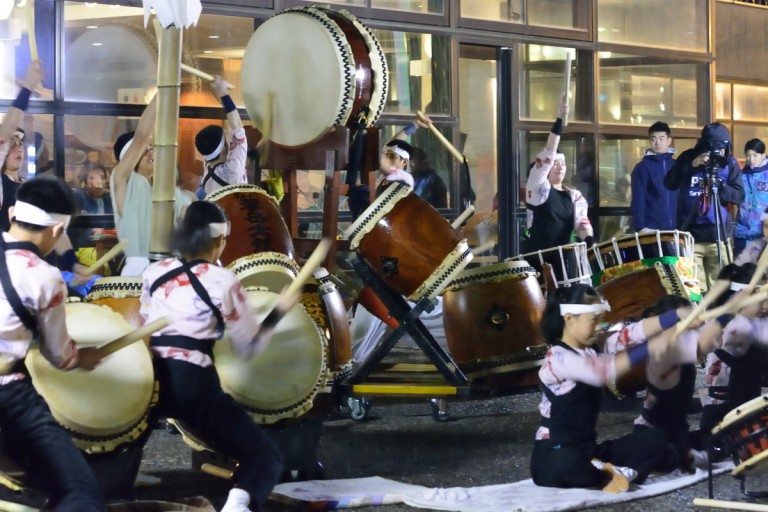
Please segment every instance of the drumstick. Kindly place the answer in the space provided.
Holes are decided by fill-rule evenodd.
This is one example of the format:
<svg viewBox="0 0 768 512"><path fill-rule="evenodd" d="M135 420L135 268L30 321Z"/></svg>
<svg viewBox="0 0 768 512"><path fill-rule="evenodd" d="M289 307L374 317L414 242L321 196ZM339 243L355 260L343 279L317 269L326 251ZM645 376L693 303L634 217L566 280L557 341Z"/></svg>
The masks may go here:
<svg viewBox="0 0 768 512"><path fill-rule="evenodd" d="M465 209L454 221L450 226L454 229L459 229L462 225L475 211L474 205L471 205Z"/></svg>
<svg viewBox="0 0 768 512"><path fill-rule="evenodd" d="M98 271L102 267L110 260L118 254L123 251L128 244L128 240L121 240L93 264L85 269L83 273L85 275L91 275Z"/></svg>
<svg viewBox="0 0 768 512"><path fill-rule="evenodd" d="M103 358L135 342L140 340L149 335L167 326L170 322L169 317L165 316L147 324L102 346L97 349L100 357Z"/></svg>
<svg viewBox="0 0 768 512"><path fill-rule="evenodd" d="M322 238L308 260L305 262L295 280L281 293L282 297L289 298L298 292L310 278L314 272L321 264L331 246L331 238Z"/></svg>
<svg viewBox="0 0 768 512"><path fill-rule="evenodd" d="M428 125L429 129L433 134L452 154L459 162L464 162L464 155L454 146L448 141L445 137L426 117L423 112L417 110L416 114L418 119Z"/></svg>
<svg viewBox="0 0 768 512"><path fill-rule="evenodd" d="M35 23L34 0L29 0L26 7L27 23L28 35L31 59L33 62L38 60L38 52L35 31Z"/></svg>
<svg viewBox="0 0 768 512"><path fill-rule="evenodd" d="M768 299L768 290L765 290L745 297L740 301L733 303L727 303L719 307L706 312L700 316L700 320L708 320L719 316L725 314L735 313L746 307L763 301Z"/></svg>
<svg viewBox="0 0 768 512"><path fill-rule="evenodd" d="M204 72L187 64L181 63L180 66L182 70L186 72L199 77L209 82L213 82L216 78L214 76ZM235 89L234 85L228 84L228 89L233 90Z"/></svg>
<svg viewBox="0 0 768 512"><path fill-rule="evenodd" d="M271 137L273 117L273 106L274 94L270 91L268 91L265 100L265 110L262 137L259 145L263 142L263 148L260 152L260 167L266 166L269 152L269 145L267 142Z"/></svg>
<svg viewBox="0 0 768 512"><path fill-rule="evenodd" d="M764 277L765 272L768 268L768 250L764 250L757 262L755 271L746 289L745 290L747 294L751 294L754 289L759 281Z"/></svg>
<svg viewBox="0 0 768 512"><path fill-rule="evenodd" d="M670 341L673 341L689 327L691 323L704 313L707 307L711 304L721 295L730 288L730 281L726 280L717 280L713 286L708 292L696 308L684 319L677 323L676 329Z"/></svg>
<svg viewBox="0 0 768 512"><path fill-rule="evenodd" d="M569 96L571 77L572 57L570 51L566 50L567 56L565 67L565 81L563 99L564 104L568 104L569 100ZM568 126L568 114L566 113L563 118L562 122L563 126Z"/></svg>
<svg viewBox="0 0 768 512"><path fill-rule="evenodd" d="M472 249L471 252L473 256L476 256L494 248L497 242L496 240L489 240L484 243Z"/></svg>
<svg viewBox="0 0 768 512"><path fill-rule="evenodd" d="M764 505L755 503L738 502L734 502L722 500L717 500L701 498L695 498L693 501L693 505L699 507L706 507L727 509L754 512L768 512L768 505Z"/></svg>

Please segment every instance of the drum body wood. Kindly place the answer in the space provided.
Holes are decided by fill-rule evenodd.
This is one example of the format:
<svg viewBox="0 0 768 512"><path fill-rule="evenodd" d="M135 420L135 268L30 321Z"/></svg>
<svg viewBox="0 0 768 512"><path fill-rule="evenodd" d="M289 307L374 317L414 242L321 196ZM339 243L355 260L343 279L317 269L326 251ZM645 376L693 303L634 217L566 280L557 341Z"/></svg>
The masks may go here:
<svg viewBox="0 0 768 512"><path fill-rule="evenodd" d="M558 286L569 286L573 284L589 284L591 280L591 271L588 264L586 242L570 244L550 248L516 256L508 259L516 261L526 261L540 273L544 263L549 263L553 268Z"/></svg>
<svg viewBox="0 0 768 512"><path fill-rule="evenodd" d="M688 292L676 267L659 263L652 268L646 268L608 281L596 288L597 292L607 300L612 310L604 314L604 321L612 324L622 322L641 319L643 311L647 308L655 306L659 299L670 294L678 295L690 299ZM646 364L640 364L635 366L627 373L616 380L615 387L609 386L614 394L619 396L644 390L647 382L646 375Z"/></svg>
<svg viewBox="0 0 768 512"><path fill-rule="evenodd" d="M224 210L231 225L231 230L224 250L220 258L221 264L225 266L242 257L261 252L278 252L294 259L294 250L291 235L281 214L277 201L258 186L245 184L225 186L206 196L207 201L215 202Z"/></svg>
<svg viewBox="0 0 768 512"><path fill-rule="evenodd" d="M134 330L144 325L144 320L140 313L140 300L143 282L141 277L123 276L101 278L94 283L89 293L84 300L90 303L106 306L122 315L123 317Z"/></svg>
<svg viewBox="0 0 768 512"><path fill-rule="evenodd" d="M267 115L272 117L270 141L282 146L301 147L313 143L335 127L351 123L362 110L367 126L375 123L386 104L388 79L386 58L373 33L349 13L316 6L307 6L282 11L259 26L252 36L245 50L242 75L243 95L248 113L257 128L263 132ZM271 103L266 98L271 94L273 99Z"/></svg>
<svg viewBox="0 0 768 512"><path fill-rule="evenodd" d="M428 203L411 192L411 188L400 182L387 187L362 215L346 230L345 235L350 241L350 245L386 284L414 302L423 297L435 298L447 286L472 259L472 254L465 240L461 240L456 230Z"/></svg>
<svg viewBox="0 0 768 512"><path fill-rule="evenodd" d="M470 375L487 370L493 373L519 373L521 386L538 385L538 371L546 354L546 344L541 335L539 327L545 303L534 269L525 263L516 261L465 270L449 286L443 294L443 319L449 351L454 360Z"/></svg>
<svg viewBox="0 0 768 512"><path fill-rule="evenodd" d="M56 420L70 431L77 446L88 453L110 452L138 438L148 427L149 409L157 400L152 363L149 349L142 343L134 343L108 356L92 371L78 370L63 371L53 367L41 354L37 346L33 346L27 355L26 364L38 392L43 396ZM120 314L104 306L82 302L66 304L66 319L68 331L79 347L99 346L133 330Z"/></svg>
<svg viewBox="0 0 768 512"><path fill-rule="evenodd" d="M592 272L596 274L606 269L632 262L650 258L659 258L667 256L694 258L694 241L691 233L678 231L657 231L647 233L637 233L603 242L592 247L588 255Z"/></svg>
<svg viewBox="0 0 768 512"><path fill-rule="evenodd" d="M239 258L227 266L238 278L244 287L263 287L273 292L278 293L295 280L299 272L299 267L293 259L281 253L273 252L263 252Z"/></svg>
<svg viewBox="0 0 768 512"><path fill-rule="evenodd" d="M768 468L768 395L763 395L747 402L726 414L721 423L712 429L713 436L718 436L725 440L736 466L731 473L735 476L743 476L764 473Z"/></svg>
<svg viewBox="0 0 768 512"><path fill-rule="evenodd" d="M223 390L244 406L258 423L271 424L284 419L298 418L310 409L314 398L327 381L327 347L323 336L314 322L301 305L297 305L279 322L266 349L255 357L244 359L237 356L227 335L214 345L215 364ZM260 321L264 319L276 302L278 294L262 289L251 288L247 290L249 302Z"/></svg>

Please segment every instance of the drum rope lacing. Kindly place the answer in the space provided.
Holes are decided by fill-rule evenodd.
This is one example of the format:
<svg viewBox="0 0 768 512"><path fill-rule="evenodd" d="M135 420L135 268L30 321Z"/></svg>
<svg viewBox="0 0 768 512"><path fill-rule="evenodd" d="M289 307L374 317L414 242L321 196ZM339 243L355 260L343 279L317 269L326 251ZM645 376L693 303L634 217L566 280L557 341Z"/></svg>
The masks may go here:
<svg viewBox="0 0 768 512"><path fill-rule="evenodd" d="M357 227L351 232L347 233L347 239L351 241L357 238L360 232L364 231L375 218L378 223L379 213L385 210L385 206L389 205L390 199L398 195L403 187L408 187L408 185L399 183L394 187L390 186L386 188L382 200L377 204L368 210L368 214L361 220L359 220Z"/></svg>
<svg viewBox="0 0 768 512"><path fill-rule="evenodd" d="M232 267L232 270L236 275L244 271L249 270L254 267L274 264L275 265L283 267L289 270L295 276L298 274L294 264L293 266L290 261L274 258L266 258L268 259L255 260L244 262Z"/></svg>
<svg viewBox="0 0 768 512"><path fill-rule="evenodd" d="M537 273L534 267L528 266L521 266L523 267L501 269L484 273L481 275L474 275L459 277L450 282L449 286L452 288L459 286L479 283L478 278L484 278L482 279L509 276L515 276L518 274L525 274L533 276Z"/></svg>
<svg viewBox="0 0 768 512"><path fill-rule="evenodd" d="M470 260L473 256L471 248L467 247L453 263L447 267L447 271L442 271L440 275L436 277L434 282L428 286L425 287L420 294L423 297L427 297L431 298L436 295L445 288L446 281L450 281L451 276L458 270L462 269L466 266L465 261Z"/></svg>

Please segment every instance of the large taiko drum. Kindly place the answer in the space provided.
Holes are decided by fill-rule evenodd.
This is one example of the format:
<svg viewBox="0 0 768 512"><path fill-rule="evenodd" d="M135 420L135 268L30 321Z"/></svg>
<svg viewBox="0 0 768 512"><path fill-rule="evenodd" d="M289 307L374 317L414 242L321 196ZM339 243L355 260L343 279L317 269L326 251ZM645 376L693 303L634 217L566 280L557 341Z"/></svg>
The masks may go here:
<svg viewBox="0 0 768 512"><path fill-rule="evenodd" d="M293 259L281 253L273 252L263 252L239 258L227 266L237 277L244 287L264 287L270 291L278 293L295 280L299 272L299 266Z"/></svg>
<svg viewBox="0 0 768 512"><path fill-rule="evenodd" d="M545 303L535 270L525 262L508 261L487 266L464 270L448 287L443 295L443 319L448 347L451 355L464 371L474 376L482 374L514 374L517 378L516 386L523 387L538 385L537 374L546 354L546 343L541 336L539 328Z"/></svg>
<svg viewBox="0 0 768 512"><path fill-rule="evenodd" d="M220 260L222 265L226 266L239 258L262 252L278 252L294 259L294 250L291 235L279 209L279 203L262 189L256 185L240 184L225 186L206 196L207 201L215 202L224 210L231 225L230 234Z"/></svg>
<svg viewBox="0 0 768 512"><path fill-rule="evenodd" d="M412 301L417 301L423 297L433 298L441 293L471 260L473 256L465 239L461 239L457 231L427 202L412 192L410 187L402 183L394 183L387 187L344 233L345 237L350 240L350 245L385 283Z"/></svg>
<svg viewBox="0 0 768 512"><path fill-rule="evenodd" d="M768 468L768 395L763 395L745 403L726 414L722 421L712 431L713 436L718 436L724 440L736 466L732 471L732 476L739 477L764 473Z"/></svg>
<svg viewBox="0 0 768 512"><path fill-rule="evenodd" d="M336 126L350 124L363 109L367 125L375 123L384 108L387 97L387 64L384 52L372 32L349 13L316 6L283 10L259 26L252 36L244 53L242 78L243 96L247 111L257 129L263 131L268 116L272 118L270 141L288 147L301 147L316 141ZM267 98L271 93L273 100L270 104Z"/></svg>
<svg viewBox="0 0 768 512"><path fill-rule="evenodd" d="M690 233L678 231L662 231L656 230L649 232L632 234L610 240L595 245L590 249L588 257L593 274L597 274L607 269L628 263L650 258L673 257L694 259L694 239Z"/></svg>
<svg viewBox="0 0 768 512"><path fill-rule="evenodd" d="M25 361L35 387L45 400L56 420L70 432L77 446L88 453L111 452L141 436L148 427L149 410L157 399L151 355L147 346L142 343L134 343L106 357L93 371L76 370L64 371L55 368L41 355L37 345L31 348ZM100 346L132 331L131 327L120 314L106 307L82 302L66 303L66 322L69 333L79 347Z"/></svg>
<svg viewBox="0 0 768 512"><path fill-rule="evenodd" d="M569 286L573 284L589 284L591 280L591 271L588 264L586 243L582 242L553 247L512 257L509 260L524 261L534 267L537 271L541 272L545 263L551 264L558 286Z"/></svg>
<svg viewBox="0 0 768 512"><path fill-rule="evenodd" d="M115 277L105 277L97 280L93 285L84 300L90 303L106 306L122 315L134 330L144 325L144 320L140 313L140 300L142 289L142 277L117 276Z"/></svg>
<svg viewBox="0 0 768 512"><path fill-rule="evenodd" d="M272 424L285 419L298 418L311 409L314 398L328 380L327 359L327 348L324 337L313 320L301 305L296 305L275 327L271 341L263 352L254 357L246 359L241 358L234 352L230 339L226 335L214 345L214 359L223 390L229 394L249 412L259 424ZM247 292L249 302L260 322L264 319L277 301L278 294L260 288L248 288Z"/></svg>

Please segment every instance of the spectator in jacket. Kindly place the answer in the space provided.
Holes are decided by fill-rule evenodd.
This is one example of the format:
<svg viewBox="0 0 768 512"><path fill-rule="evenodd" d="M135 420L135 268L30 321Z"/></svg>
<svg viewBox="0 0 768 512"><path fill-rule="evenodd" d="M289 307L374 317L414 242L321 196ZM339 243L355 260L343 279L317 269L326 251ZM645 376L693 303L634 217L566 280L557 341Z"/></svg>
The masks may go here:
<svg viewBox="0 0 768 512"><path fill-rule="evenodd" d="M735 253L739 254L749 242L763 237L763 223L762 216L768 205L768 158L766 158L764 142L759 139L752 139L745 144L745 166L742 170L742 176L745 193L745 198L740 206L734 232L734 245Z"/></svg>
<svg viewBox="0 0 768 512"><path fill-rule="evenodd" d="M631 207L633 228L637 232L642 232L650 230L674 230L677 222L675 217L677 197L677 190L669 190L663 186L664 178L674 164L673 154L677 151L671 145L672 141L670 128L667 123L658 120L648 128L650 147L645 153L644 157L635 167L631 175L631 186L632 190Z"/></svg>

